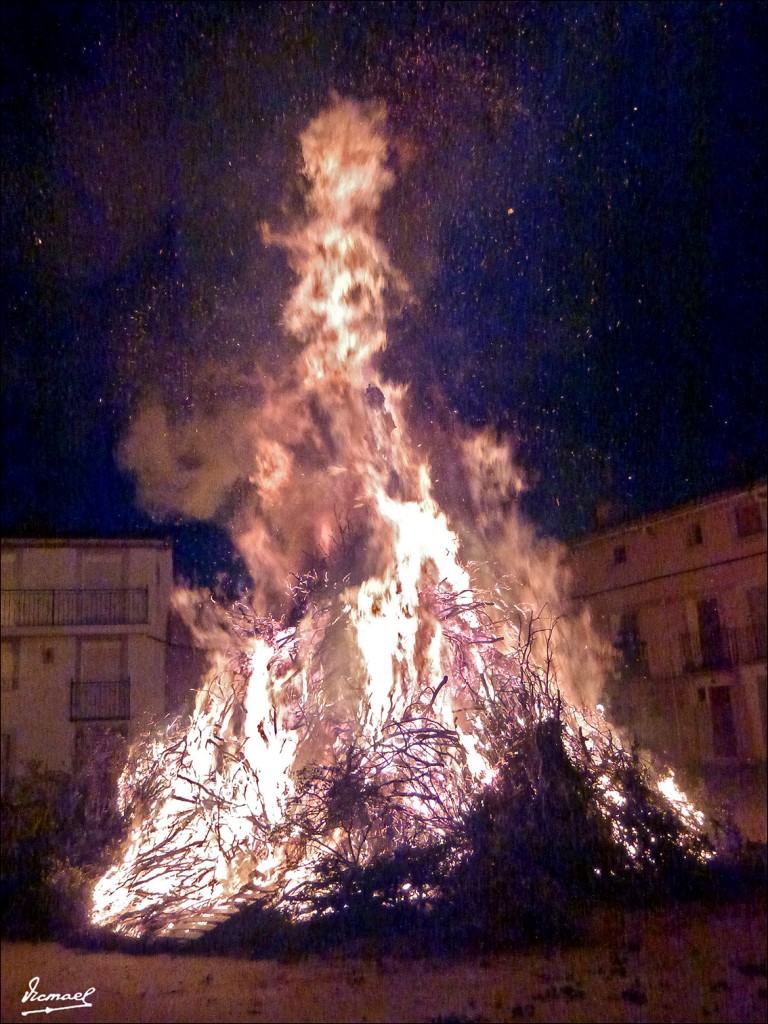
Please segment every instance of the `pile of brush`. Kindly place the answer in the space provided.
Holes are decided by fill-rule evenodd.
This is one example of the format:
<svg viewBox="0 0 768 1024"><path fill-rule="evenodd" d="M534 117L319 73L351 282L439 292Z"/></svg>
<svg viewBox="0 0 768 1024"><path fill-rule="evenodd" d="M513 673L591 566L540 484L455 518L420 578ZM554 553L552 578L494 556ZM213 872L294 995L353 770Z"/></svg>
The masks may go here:
<svg viewBox="0 0 768 1024"><path fill-rule="evenodd" d="M228 608L222 618L232 641L226 669L217 680L220 720L199 736L200 717L134 752L131 761L132 794L127 813L144 821L142 845L124 882L136 896L110 926L127 934L193 937L246 905L283 916L287 922L331 922L336 935L383 928L387 923L460 941L493 945L528 936L562 934L578 923L589 900L690 891L706 873L713 851L703 818L684 798L671 801L638 751L624 748L600 714L564 702L553 669L553 629L534 618L512 622L507 608L436 584L419 597L444 638L448 673L438 682L410 688L411 700L399 714L368 728L358 662L343 653L352 648L342 596L315 583L303 586L301 624L291 627L255 616L244 600ZM290 659L308 682L305 700L290 713L309 750L323 736L322 758L303 758L291 777L292 793L277 824L256 812L242 794L259 791L259 778L246 758L248 657L255 636L274 647L276 661ZM213 893L213 862L222 853L243 884L223 895ZM249 867L277 852L281 866L268 883ZM208 775L191 772L189 749L210 751ZM453 696L453 721L436 710L449 688ZM154 883L171 870L179 880L162 892ZM360 713L353 722L328 710L343 705ZM483 772L472 767L470 753L481 756ZM176 792L173 814L168 813L167 794Z"/></svg>

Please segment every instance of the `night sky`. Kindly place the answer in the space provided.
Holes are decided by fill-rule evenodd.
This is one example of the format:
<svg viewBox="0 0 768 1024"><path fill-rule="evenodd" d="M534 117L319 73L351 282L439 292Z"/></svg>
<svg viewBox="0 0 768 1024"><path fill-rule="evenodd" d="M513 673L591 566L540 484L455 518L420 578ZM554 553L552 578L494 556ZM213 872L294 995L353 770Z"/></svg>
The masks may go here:
<svg viewBox="0 0 768 1024"><path fill-rule="evenodd" d="M610 499L636 515L766 475L766 67L768 8L764 3L104 3L6 4L2 8L3 167L2 172L2 534L11 535L172 534L181 571L188 576L226 568L229 548L216 524L154 521L134 503L134 484L114 455L141 398L154 392L180 417L226 403L247 405L253 366L280 362L290 348L279 320L293 281L283 252L261 242L260 223L289 221L301 209L298 136L332 93L387 102L397 183L384 203L379 229L414 296L391 326L382 371L419 389L426 413L512 433L531 482L525 509L544 533L566 538L591 527L596 504Z"/></svg>

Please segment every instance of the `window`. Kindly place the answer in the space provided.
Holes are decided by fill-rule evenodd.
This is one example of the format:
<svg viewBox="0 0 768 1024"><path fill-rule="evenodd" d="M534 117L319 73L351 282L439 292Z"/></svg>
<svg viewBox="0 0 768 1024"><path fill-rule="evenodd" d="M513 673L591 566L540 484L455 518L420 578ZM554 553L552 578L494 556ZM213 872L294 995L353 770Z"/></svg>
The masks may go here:
<svg viewBox="0 0 768 1024"><path fill-rule="evenodd" d="M119 589L124 585L123 558L121 551L99 551L97 552L83 552L81 559L81 582L82 588L87 590L98 589Z"/></svg>
<svg viewBox="0 0 768 1024"><path fill-rule="evenodd" d="M614 645L621 653L624 665L629 668L644 669L646 665L646 646L641 637L638 619L638 613L634 611L626 611L620 614L617 626Z"/></svg>
<svg viewBox="0 0 768 1024"><path fill-rule="evenodd" d="M727 641L727 635L721 624L720 614L716 597L697 601L697 613L699 640L701 659L700 667L707 669L713 669L730 667L731 661L730 653Z"/></svg>
<svg viewBox="0 0 768 1024"><path fill-rule="evenodd" d="M18 560L16 552L3 550L1 555L0 568L0 584L2 591L0 598L0 624L4 627L16 625L17 607L16 603L18 583ZM3 663L3 673L5 673L5 663Z"/></svg>
<svg viewBox="0 0 768 1024"><path fill-rule="evenodd" d="M19 640L5 640L1 641L1 668L0 675L2 691L15 690L19 688Z"/></svg>
<svg viewBox="0 0 768 1024"><path fill-rule="evenodd" d="M738 752L735 717L732 703L730 686L721 685L709 688L709 695L712 735L712 752L715 758L728 758L735 757Z"/></svg>
<svg viewBox="0 0 768 1024"><path fill-rule="evenodd" d="M78 654L79 671L78 678L71 681L70 706L70 721L130 719L130 681L125 674L127 651L124 640L107 638L80 639Z"/></svg>
<svg viewBox="0 0 768 1024"><path fill-rule="evenodd" d="M703 536L700 522L691 523L688 529L687 542L689 547L700 545L703 543Z"/></svg>
<svg viewBox="0 0 768 1024"><path fill-rule="evenodd" d="M3 590L14 590L19 586L18 557L18 553L14 551L9 551L3 550L0 556L0 576Z"/></svg>
<svg viewBox="0 0 768 1024"><path fill-rule="evenodd" d="M764 585L750 588L747 592L747 602L748 606L750 638L752 647L752 652L757 659L765 660L768 647L768 588Z"/></svg>
<svg viewBox="0 0 768 1024"><path fill-rule="evenodd" d="M627 560L627 551L625 545L620 545L613 548L613 561L616 565L625 563Z"/></svg>
<svg viewBox="0 0 768 1024"><path fill-rule="evenodd" d="M735 508L734 512L737 536L741 538L753 536L762 532L763 528L763 519L760 507L757 501L753 499L748 499L739 503Z"/></svg>
<svg viewBox="0 0 768 1024"><path fill-rule="evenodd" d="M123 676L127 652L124 641L117 638L95 638L79 640L79 678L84 681L117 680Z"/></svg>
<svg viewBox="0 0 768 1024"><path fill-rule="evenodd" d="M15 754L15 738L12 732L3 732L0 738L0 789L4 795L6 794L13 775Z"/></svg>

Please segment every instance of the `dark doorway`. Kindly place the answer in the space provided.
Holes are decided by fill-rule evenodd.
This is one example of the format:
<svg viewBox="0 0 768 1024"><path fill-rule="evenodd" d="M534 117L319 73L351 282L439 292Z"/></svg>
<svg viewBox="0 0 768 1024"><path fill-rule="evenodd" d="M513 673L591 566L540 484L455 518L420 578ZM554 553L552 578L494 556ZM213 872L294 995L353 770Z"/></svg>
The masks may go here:
<svg viewBox="0 0 768 1024"><path fill-rule="evenodd" d="M737 756L737 748L735 722L732 704L730 686L724 685L710 688L709 694L712 730L713 755L717 758L728 758Z"/></svg>
<svg viewBox="0 0 768 1024"><path fill-rule="evenodd" d="M715 668L727 666L727 654L724 642L724 636L722 628L716 599L712 598L699 601L697 607L702 663L702 668Z"/></svg>

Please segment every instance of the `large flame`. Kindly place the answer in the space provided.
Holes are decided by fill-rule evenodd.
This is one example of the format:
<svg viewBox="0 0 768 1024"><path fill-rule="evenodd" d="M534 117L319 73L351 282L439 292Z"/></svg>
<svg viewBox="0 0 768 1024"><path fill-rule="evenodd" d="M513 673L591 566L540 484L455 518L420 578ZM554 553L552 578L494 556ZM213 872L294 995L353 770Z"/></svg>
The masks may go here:
<svg viewBox="0 0 768 1024"><path fill-rule="evenodd" d="M299 280L285 310L285 325L302 346L284 387L266 387L260 415L242 428L250 446L249 479L257 494L258 515L240 516L233 529L255 575L289 576L297 546L309 540L323 558L315 570L295 579L291 618L271 619L255 598L233 609L188 592L180 594L212 654L190 720L175 723L134 751L121 781L125 806L132 806L132 829L119 861L94 887L92 921L129 935L190 935L245 900L262 896L302 914L301 888L330 849L359 864L396 847L422 847L443 837L480 788L491 785L503 759L493 716L548 716L556 692L558 660L548 628L534 629L536 609L504 607L497 589L492 602L481 595L460 557L461 541L437 503L424 447L409 440L404 389L380 378L374 359L386 345L386 314L407 292L373 229L383 194L392 184L382 107L337 99L302 134L307 218L302 228L280 237L265 227L265 238L285 247ZM378 801L380 812L375 824L354 801L331 814L314 814L317 829L298 835L294 825L316 792L300 785L307 772L329 772L341 763ZM568 706L566 735L581 758L613 742L599 714ZM507 455L482 435L462 442L465 459L474 460L497 482L509 468ZM535 664L547 701L510 700L510 683ZM490 523L498 506L483 487L473 498L480 530ZM606 778L600 798L608 816L624 798ZM681 793L669 788L692 829L700 825ZM633 836L616 835L630 849Z"/></svg>

